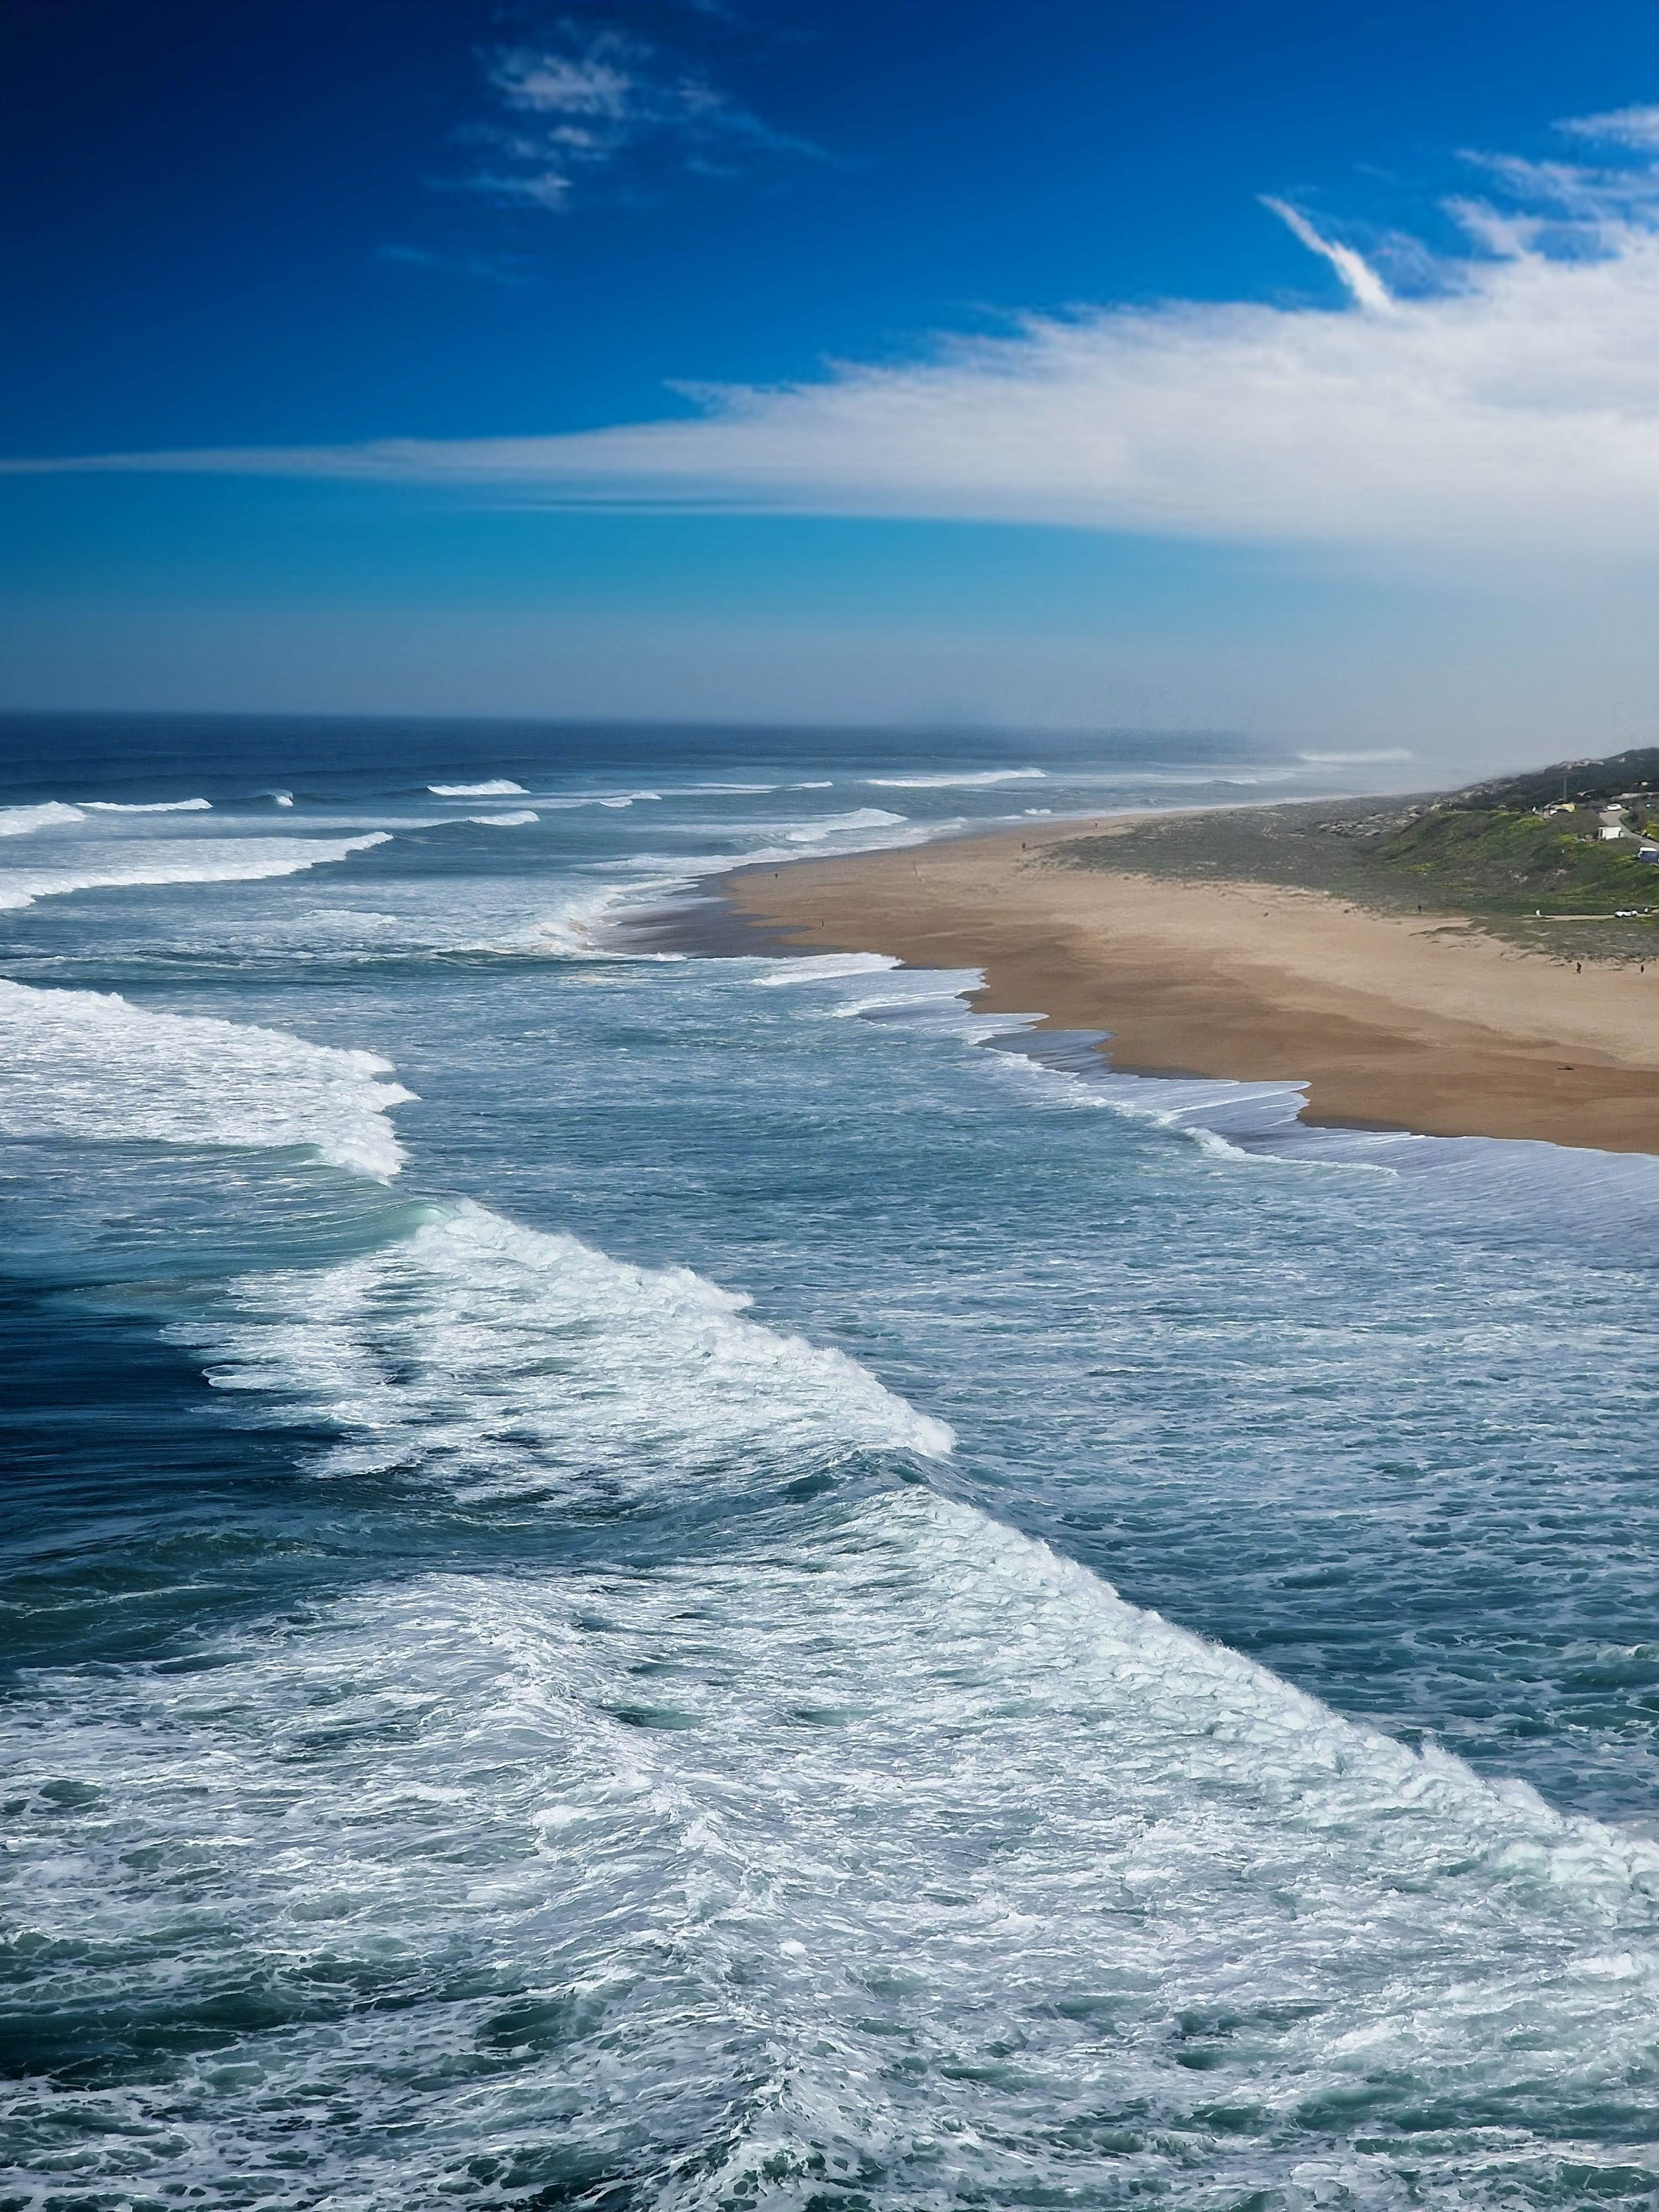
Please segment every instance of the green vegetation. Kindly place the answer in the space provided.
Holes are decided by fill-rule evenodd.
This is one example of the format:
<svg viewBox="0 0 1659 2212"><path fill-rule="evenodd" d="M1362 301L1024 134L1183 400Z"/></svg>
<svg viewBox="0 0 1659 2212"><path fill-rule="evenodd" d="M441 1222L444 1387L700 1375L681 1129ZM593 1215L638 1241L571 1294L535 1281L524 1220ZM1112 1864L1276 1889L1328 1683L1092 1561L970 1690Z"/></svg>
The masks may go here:
<svg viewBox="0 0 1659 2212"><path fill-rule="evenodd" d="M1639 836L1601 840L1601 808L1618 805L1631 831L1659 826L1659 747L1556 766L1522 776L1491 780L1456 792L1368 801L1319 802L1147 817L1107 835L1079 838L1052 849L1060 866L1194 878L1232 878L1318 890L1373 909L1453 915L1558 957L1659 957L1659 865L1639 860Z"/></svg>
<svg viewBox="0 0 1659 2212"><path fill-rule="evenodd" d="M1569 801L1599 805L1632 792L1653 788L1655 811L1659 813L1659 748L1641 748L1603 758L1565 762L1518 775L1489 780L1447 796L1441 804L1477 810L1536 811L1556 802Z"/></svg>
<svg viewBox="0 0 1659 2212"><path fill-rule="evenodd" d="M1408 872L1422 884L1425 902L1476 914L1607 914L1659 902L1659 868L1638 860L1634 839L1609 844L1593 841L1597 825L1594 811L1549 816L1502 808L1470 808L1446 801L1372 840L1375 859L1386 867Z"/></svg>

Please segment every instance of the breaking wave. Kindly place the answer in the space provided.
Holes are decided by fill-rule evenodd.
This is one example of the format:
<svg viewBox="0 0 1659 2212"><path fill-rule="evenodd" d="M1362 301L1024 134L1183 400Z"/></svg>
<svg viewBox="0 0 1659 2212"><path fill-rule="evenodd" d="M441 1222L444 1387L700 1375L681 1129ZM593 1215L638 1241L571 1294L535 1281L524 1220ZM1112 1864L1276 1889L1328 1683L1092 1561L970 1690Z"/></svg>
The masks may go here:
<svg viewBox="0 0 1659 2212"><path fill-rule="evenodd" d="M0 837L29 834L42 830L67 826L84 820L85 815L79 807L62 802L52 801L32 805L0 805Z"/></svg>
<svg viewBox="0 0 1659 2212"><path fill-rule="evenodd" d="M0 1135L13 1139L144 1142L239 1148L307 1147L334 1165L382 1181L397 1175L404 1157L386 1117L388 1109L415 1095L392 1080L391 1064L368 1052L323 1047L279 1031L204 1017L149 1012L115 994L41 988L0 980Z"/></svg>
<svg viewBox="0 0 1659 2212"><path fill-rule="evenodd" d="M645 1268L614 1260L569 1235L527 1230L471 1201L437 1209L407 1237L340 1267L268 1273L236 1284L222 1318L179 1333L202 1352L216 1386L269 1396L276 1421L328 1424L340 1437L319 1464L328 1474L422 1474L469 1492L659 1492L664 1481L726 1469L746 1485L756 1461L799 1472L800 1460L859 1449L904 1449L938 1458L953 1447L950 1428L912 1408L847 1356L747 1320L748 1297L723 1291L685 1267Z"/></svg>
<svg viewBox="0 0 1659 2212"><path fill-rule="evenodd" d="M87 811L129 815L143 815L210 811L212 802L203 797L193 797L178 800L137 803L89 800L79 802Z"/></svg>
<svg viewBox="0 0 1659 2212"><path fill-rule="evenodd" d="M350 854L390 842L390 832L379 831L338 840L263 837L189 841L147 840L134 846L129 840L63 869L0 870L0 909L24 909L39 899L98 889L250 881L285 876L347 859Z"/></svg>
<svg viewBox="0 0 1659 2212"><path fill-rule="evenodd" d="M1036 767L975 772L921 774L910 776L871 777L865 780L872 787L919 790L930 789L984 787L1019 781L1046 780L1046 772Z"/></svg>

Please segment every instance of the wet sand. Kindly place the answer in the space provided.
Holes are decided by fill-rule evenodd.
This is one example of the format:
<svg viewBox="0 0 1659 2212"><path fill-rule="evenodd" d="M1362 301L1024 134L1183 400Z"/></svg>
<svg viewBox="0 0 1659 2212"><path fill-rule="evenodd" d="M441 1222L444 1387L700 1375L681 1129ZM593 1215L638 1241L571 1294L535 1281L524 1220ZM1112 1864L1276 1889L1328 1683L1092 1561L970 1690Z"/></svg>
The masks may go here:
<svg viewBox="0 0 1659 2212"><path fill-rule="evenodd" d="M1111 819L1027 829L903 850L736 872L720 886L737 912L773 946L891 953L910 965L984 969L977 1010L1043 1014L1048 1026L1109 1030L1112 1064L1127 1071L1308 1083L1310 1121L1399 1127L1433 1134L1523 1138L1614 1151L1659 1152L1659 967L1586 960L1583 968L1499 941L1460 915L1374 911L1324 890L1206 876L1202 880L1076 866L1056 848L1083 836L1118 836L1127 825Z"/></svg>

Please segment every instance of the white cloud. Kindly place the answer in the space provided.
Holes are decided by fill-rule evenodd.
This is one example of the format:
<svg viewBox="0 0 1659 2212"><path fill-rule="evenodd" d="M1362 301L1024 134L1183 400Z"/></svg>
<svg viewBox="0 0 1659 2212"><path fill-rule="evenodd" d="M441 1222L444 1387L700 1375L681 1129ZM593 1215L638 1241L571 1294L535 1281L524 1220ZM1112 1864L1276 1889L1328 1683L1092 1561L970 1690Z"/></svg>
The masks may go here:
<svg viewBox="0 0 1659 2212"><path fill-rule="evenodd" d="M762 511L1035 523L1244 543L1310 544L1387 551L1653 557L1659 539L1659 172L1504 168L1497 180L1535 203L1518 209L1455 204L1470 244L1464 258L1438 264L1435 289L1392 295L1366 261L1280 204L1276 210L1344 279L1353 305L1173 303L1023 319L1005 337L943 339L929 359L896 366L837 366L813 382L693 391L702 416L566 435L104 458L63 465L294 474L472 486L552 501L711 503ZM623 95L607 76L552 72L537 99L602 105ZM526 61L513 82L544 82Z"/></svg>
<svg viewBox="0 0 1659 2212"><path fill-rule="evenodd" d="M1279 198L1264 195L1262 204L1281 218L1302 244L1331 263L1358 307L1384 313L1394 311L1395 301L1380 277L1355 250L1326 240L1298 210Z"/></svg>
<svg viewBox="0 0 1659 2212"><path fill-rule="evenodd" d="M614 33L597 38L580 58L516 49L496 53L488 73L509 108L534 113L578 114L620 122L627 119L637 92L635 72L618 64L629 50Z"/></svg>
<svg viewBox="0 0 1659 2212"><path fill-rule="evenodd" d="M1606 143L1613 143L1659 152L1659 105L1629 106L1612 112L1566 120L1557 126L1569 134Z"/></svg>
<svg viewBox="0 0 1659 2212"><path fill-rule="evenodd" d="M580 180L625 161L637 167L655 161L684 170L708 170L711 149L813 155L817 149L768 126L703 76L640 40L613 29L586 33L567 25L563 46L496 47L483 56L486 82L504 117L476 123L463 136L481 151L478 166L461 181L468 187L501 199L560 212L568 206Z"/></svg>

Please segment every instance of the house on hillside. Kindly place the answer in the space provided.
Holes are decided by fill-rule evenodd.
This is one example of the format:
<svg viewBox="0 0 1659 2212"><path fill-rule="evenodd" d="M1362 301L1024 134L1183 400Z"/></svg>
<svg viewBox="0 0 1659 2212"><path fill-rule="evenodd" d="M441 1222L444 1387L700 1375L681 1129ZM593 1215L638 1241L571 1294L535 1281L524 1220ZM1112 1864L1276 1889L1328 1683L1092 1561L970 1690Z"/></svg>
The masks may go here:
<svg viewBox="0 0 1659 2212"><path fill-rule="evenodd" d="M1542 811L1558 830L1592 842L1624 835L1624 810L1616 805L1601 806L1589 802L1565 802L1551 804Z"/></svg>

